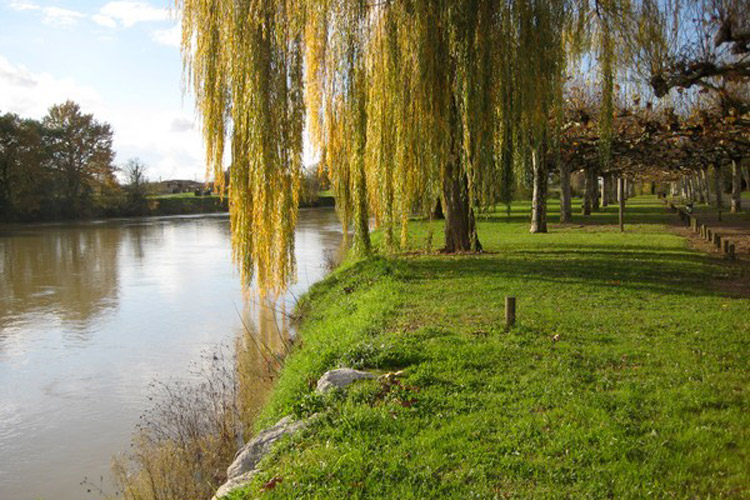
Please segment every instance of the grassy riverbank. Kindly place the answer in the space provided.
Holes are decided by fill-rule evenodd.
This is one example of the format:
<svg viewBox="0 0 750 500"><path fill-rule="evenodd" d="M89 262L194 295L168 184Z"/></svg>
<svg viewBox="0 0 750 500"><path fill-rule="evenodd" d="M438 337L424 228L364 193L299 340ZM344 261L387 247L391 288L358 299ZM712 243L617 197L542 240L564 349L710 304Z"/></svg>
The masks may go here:
<svg viewBox="0 0 750 500"><path fill-rule="evenodd" d="M750 299L731 296L740 268L689 249L683 238L664 229L671 217L654 198L639 198L630 202L626 233L617 232L615 206L594 215L587 225L552 225L549 234L528 234L527 206L517 205L510 219L499 213L479 223L479 234L487 253L477 256L446 256L424 251L348 263L310 290L300 306L304 317L296 350L289 358L258 427L272 424L286 413L323 415L310 430L283 444L263 462L263 473L250 486L228 497L234 499L255 498L270 479L281 478L263 493L263 498L749 498L750 489ZM323 398L313 395L315 380L326 370L340 366L380 371L406 370L400 385L387 386L374 380L357 384L345 393ZM440 223L419 222L411 226L414 250L423 249L431 229L435 243L440 241ZM518 324L509 333L503 332L503 296L518 297Z"/></svg>

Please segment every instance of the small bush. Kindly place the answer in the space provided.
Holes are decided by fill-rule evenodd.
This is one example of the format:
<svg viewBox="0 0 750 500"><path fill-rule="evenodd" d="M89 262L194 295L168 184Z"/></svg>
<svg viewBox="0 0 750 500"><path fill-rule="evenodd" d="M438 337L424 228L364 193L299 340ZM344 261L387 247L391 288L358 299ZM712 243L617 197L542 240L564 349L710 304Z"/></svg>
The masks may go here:
<svg viewBox="0 0 750 500"><path fill-rule="evenodd" d="M181 500L210 498L220 484L226 480L226 468L232 459L248 423L244 421L241 409L235 356L226 356L226 348L220 348L217 352L204 355L201 362L193 371L194 376L189 382L181 381L157 382L152 384L152 399L157 403L142 416L130 453L114 458L112 470L119 497L128 500Z"/></svg>

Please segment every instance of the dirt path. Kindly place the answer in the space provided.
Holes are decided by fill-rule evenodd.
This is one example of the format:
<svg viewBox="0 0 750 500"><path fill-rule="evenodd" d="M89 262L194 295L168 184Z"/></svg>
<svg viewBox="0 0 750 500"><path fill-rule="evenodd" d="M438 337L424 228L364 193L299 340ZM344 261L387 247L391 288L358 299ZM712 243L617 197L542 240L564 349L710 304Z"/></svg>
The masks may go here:
<svg viewBox="0 0 750 500"><path fill-rule="evenodd" d="M735 243L735 258L731 259L719 248L712 243L703 239L700 234L692 231L690 227L684 225L677 214L670 220L673 231L687 239L691 247L709 254L716 258L725 260L731 276L714 280L713 285L720 291L733 296L750 297L750 210L739 214L730 214L723 211L720 221L717 210L713 207L702 206L694 208L693 213L698 219L699 224L704 224L723 238L728 238ZM684 209L684 205L678 203L674 200L675 205Z"/></svg>

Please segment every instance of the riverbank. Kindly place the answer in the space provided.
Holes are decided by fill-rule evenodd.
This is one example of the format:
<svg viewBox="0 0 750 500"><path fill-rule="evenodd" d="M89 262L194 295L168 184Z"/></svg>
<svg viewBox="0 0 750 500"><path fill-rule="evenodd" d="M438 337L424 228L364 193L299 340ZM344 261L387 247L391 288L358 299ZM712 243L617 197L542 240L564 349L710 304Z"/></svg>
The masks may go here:
<svg viewBox="0 0 750 500"><path fill-rule="evenodd" d="M609 207L587 219L577 216L571 225L552 225L549 234L529 235L526 205L515 205L511 217L492 215L478 223L485 254L454 256L422 251L430 235L438 242L441 224L421 222L411 225L413 252L345 264L302 298L299 342L286 364L257 428L269 427L285 415L320 415L305 431L285 441L260 464L261 473L247 487L226 497L234 500L254 498L263 490L265 498L538 498L744 497L750 495L750 371L750 299L730 293L743 266L689 249L685 239L667 229L671 216L654 196L629 201L625 234L616 230L616 207ZM314 383L326 370L343 366L379 372L405 371L397 383L361 380L345 391L317 396ZM509 333L503 330L503 299L507 294L518 297L518 323Z"/></svg>
<svg viewBox="0 0 750 500"><path fill-rule="evenodd" d="M130 217L140 217L207 214L228 212L228 198L215 195L197 196L192 193L178 193L180 194L150 196L146 199L141 210L132 210L125 207L112 206L105 210L98 210L78 217L68 218L57 212L54 217L34 217L27 219L12 219L8 220L0 219L0 224L27 224L53 222L67 222L102 219L110 219ZM312 208L335 207L334 197L324 192L313 201L300 201L300 208Z"/></svg>
<svg viewBox="0 0 750 500"><path fill-rule="evenodd" d="M187 194L169 195L149 197L148 202L148 211L146 215L150 216L183 215L207 213L211 213L228 212L228 201L227 197L222 198L217 195L199 196L189 193ZM320 196L312 202L300 202L300 208L332 207L336 205L333 196Z"/></svg>

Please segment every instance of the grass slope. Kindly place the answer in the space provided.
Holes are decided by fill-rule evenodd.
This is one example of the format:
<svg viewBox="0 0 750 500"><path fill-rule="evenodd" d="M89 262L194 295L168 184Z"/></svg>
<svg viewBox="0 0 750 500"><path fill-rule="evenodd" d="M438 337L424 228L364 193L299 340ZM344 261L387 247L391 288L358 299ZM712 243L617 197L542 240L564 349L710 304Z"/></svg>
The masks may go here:
<svg viewBox="0 0 750 500"><path fill-rule="evenodd" d="M553 225L549 234L530 235L527 222L528 206L517 204L509 220L504 214L491 215L479 224L479 234L487 253L475 257L416 253L349 263L312 288L301 305L304 316L298 348L289 358L259 426L271 424L285 414L322 415L309 431L282 443L262 464L263 472L250 486L227 497L232 499L261 498L750 498L750 300L722 295L714 281L728 279L738 270L687 248L685 240L664 229L669 217L654 197L630 201L627 232L617 232L615 206L592 216L590 225ZM384 371L405 369L401 386L367 380L326 398L313 394L315 380L326 370L341 366ZM509 333L503 332L503 296L518 297L518 325ZM420 248L432 230L440 241L439 223L413 223L411 241Z"/></svg>

